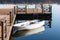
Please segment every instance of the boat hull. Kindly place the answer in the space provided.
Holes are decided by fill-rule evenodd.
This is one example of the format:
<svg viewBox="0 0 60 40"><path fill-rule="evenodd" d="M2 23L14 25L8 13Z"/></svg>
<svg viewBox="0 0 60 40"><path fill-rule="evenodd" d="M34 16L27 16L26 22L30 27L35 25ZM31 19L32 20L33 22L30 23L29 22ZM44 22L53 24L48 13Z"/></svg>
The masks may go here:
<svg viewBox="0 0 60 40"><path fill-rule="evenodd" d="M45 24L45 21L40 21L42 22L38 22L34 24L28 25L18 27L14 27L18 30L28 30L35 29L41 27Z"/></svg>

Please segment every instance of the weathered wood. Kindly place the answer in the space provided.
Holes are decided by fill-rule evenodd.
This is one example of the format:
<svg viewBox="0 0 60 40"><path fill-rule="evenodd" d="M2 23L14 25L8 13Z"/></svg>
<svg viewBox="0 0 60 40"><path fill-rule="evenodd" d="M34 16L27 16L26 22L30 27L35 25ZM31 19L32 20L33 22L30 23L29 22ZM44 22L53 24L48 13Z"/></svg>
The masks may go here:
<svg viewBox="0 0 60 40"><path fill-rule="evenodd" d="M8 15L9 13L10 11L11 13L12 9L0 9L0 14L4 15Z"/></svg>
<svg viewBox="0 0 60 40"><path fill-rule="evenodd" d="M3 36L3 39L2 40L9 40L11 34L12 28L13 28L13 25L15 21L15 17L17 16L14 14L14 11L13 12L11 11L12 12L11 15L10 14L7 15L7 14L2 15L1 13L0 18L1 20L0 21L2 21L3 20L3 22L4 22L3 18L5 19L6 18L6 22L11 20L11 25L6 25L5 27L4 26L5 24L2 24L3 27L3 30L0 30L0 36L1 34L4 34L2 35ZM9 24L10 22L6 24ZM1 27L0 29L2 29ZM6 29L4 29L4 28L6 28ZM6 33L7 35L5 35ZM2 39L0 38L0 40ZM5 38L4 35L5 35ZM10 17L11 16L11 18ZM2 33L1 32L2 31ZM6 32L4 33L4 32ZM10 15L10 16L9 15ZM8 19L9 19L9 20ZM5 31L4 30L5 30ZM3 32L4 31L4 32Z"/></svg>
<svg viewBox="0 0 60 40"><path fill-rule="evenodd" d="M6 24L5 26L6 18L2 18L4 19L0 19L0 25L1 29L0 27L1 31L0 29L1 40L4 40L4 36L5 38L4 34L7 35L3 32L7 31L5 30Z"/></svg>
<svg viewBox="0 0 60 40"><path fill-rule="evenodd" d="M25 8L24 8L22 8L22 9L17 6L15 10L16 10L16 14L37 14L42 13L42 14L44 13L48 14L52 13L51 10L52 10L52 6L51 5L47 5L50 7L48 9L44 8L44 5L43 7L44 4L40 4L41 7L39 8L36 7L36 3L35 5L35 8L27 8L26 7L28 7L26 3L25 6ZM32 5L31 4L31 6L32 6Z"/></svg>
<svg viewBox="0 0 60 40"><path fill-rule="evenodd" d="M3 31L4 33L3 28L3 22L1 22L1 35L2 39L0 40L4 40L4 34Z"/></svg>
<svg viewBox="0 0 60 40"><path fill-rule="evenodd" d="M11 24L11 11L10 13L10 26Z"/></svg>

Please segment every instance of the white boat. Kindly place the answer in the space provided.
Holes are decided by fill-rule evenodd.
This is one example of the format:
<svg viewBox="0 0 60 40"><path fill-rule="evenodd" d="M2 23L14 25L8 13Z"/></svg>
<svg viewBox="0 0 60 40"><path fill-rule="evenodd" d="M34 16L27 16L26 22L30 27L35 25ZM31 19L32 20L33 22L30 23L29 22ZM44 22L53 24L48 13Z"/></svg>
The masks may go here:
<svg viewBox="0 0 60 40"><path fill-rule="evenodd" d="M21 23L15 24L14 27L16 27L17 30L25 30L23 29L29 30L37 28L43 26L45 23L44 19L43 21L35 20L31 20L33 21L29 21Z"/></svg>
<svg viewBox="0 0 60 40"><path fill-rule="evenodd" d="M45 27L44 26L31 30L21 30L23 31L19 30L14 33L14 37L18 37L27 36L35 34L39 34L44 31L45 31Z"/></svg>
<svg viewBox="0 0 60 40"><path fill-rule="evenodd" d="M41 20L33 20L31 21L18 21L18 23L13 26L15 27L19 27L23 25L28 25L33 22L35 22L35 23Z"/></svg>

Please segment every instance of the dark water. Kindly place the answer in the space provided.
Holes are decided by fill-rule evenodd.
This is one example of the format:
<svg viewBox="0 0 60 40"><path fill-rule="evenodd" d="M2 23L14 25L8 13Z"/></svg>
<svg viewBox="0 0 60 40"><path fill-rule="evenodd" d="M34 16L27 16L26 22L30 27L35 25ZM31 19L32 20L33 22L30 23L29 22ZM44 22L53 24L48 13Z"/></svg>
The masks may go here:
<svg viewBox="0 0 60 40"><path fill-rule="evenodd" d="M46 21L45 31L44 31L41 33L30 35L21 37L21 36L16 37L12 37L13 40L60 40L60 5L56 4L53 4L52 7L52 17L51 26L50 24L51 28L48 28L50 27L46 25L48 25L47 21L50 21L48 20L44 20Z"/></svg>
<svg viewBox="0 0 60 40"><path fill-rule="evenodd" d="M0 0L0 3L5 3L3 2L12 3L22 3L26 2L30 3L35 2L36 3L44 2L48 1L46 2L52 1L54 3L55 2L56 3L60 3L60 0Z"/></svg>

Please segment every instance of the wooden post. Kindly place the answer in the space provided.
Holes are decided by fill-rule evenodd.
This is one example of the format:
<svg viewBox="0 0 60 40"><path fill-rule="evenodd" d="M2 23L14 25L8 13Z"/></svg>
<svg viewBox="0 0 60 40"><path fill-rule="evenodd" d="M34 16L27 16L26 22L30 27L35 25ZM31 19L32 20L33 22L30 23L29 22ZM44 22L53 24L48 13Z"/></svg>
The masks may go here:
<svg viewBox="0 0 60 40"><path fill-rule="evenodd" d="M25 4L25 9L27 15L27 4Z"/></svg>
<svg viewBox="0 0 60 40"><path fill-rule="evenodd" d="M49 28L51 28L51 20L49 20Z"/></svg>
<svg viewBox="0 0 60 40"><path fill-rule="evenodd" d="M3 22L1 22L1 35L2 39L0 40L4 40L4 34L3 31L4 33L3 28Z"/></svg>
<svg viewBox="0 0 60 40"><path fill-rule="evenodd" d="M6 20L5 21L5 39L7 36L7 31Z"/></svg>
<svg viewBox="0 0 60 40"><path fill-rule="evenodd" d="M43 9L43 4L41 4L42 12L42 14L44 10Z"/></svg>
<svg viewBox="0 0 60 40"><path fill-rule="evenodd" d="M10 13L10 26L11 24L11 11Z"/></svg>
<svg viewBox="0 0 60 40"><path fill-rule="evenodd" d="M53 6L49 5L49 12L52 12L52 7Z"/></svg>
<svg viewBox="0 0 60 40"><path fill-rule="evenodd" d="M16 14L18 14L18 4L16 7Z"/></svg>
<svg viewBox="0 0 60 40"><path fill-rule="evenodd" d="M14 8L14 14L16 14L15 11L15 5Z"/></svg>

